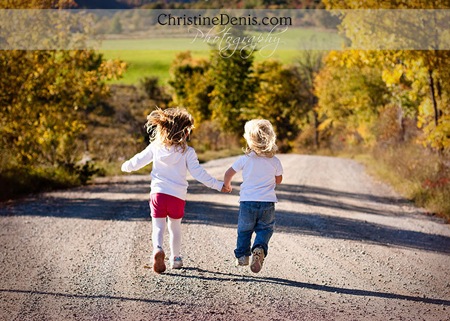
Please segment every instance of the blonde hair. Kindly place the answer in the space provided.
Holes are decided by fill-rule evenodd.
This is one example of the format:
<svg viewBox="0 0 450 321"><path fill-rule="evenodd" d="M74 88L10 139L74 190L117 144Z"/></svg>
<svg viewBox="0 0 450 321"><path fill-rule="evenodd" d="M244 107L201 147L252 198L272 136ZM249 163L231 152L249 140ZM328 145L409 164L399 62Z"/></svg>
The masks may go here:
<svg viewBox="0 0 450 321"><path fill-rule="evenodd" d="M245 131L244 136L247 142L247 146L244 153L248 154L253 151L259 156L273 157L278 149L276 142L276 135L272 125L268 120L262 119L254 119L247 122L244 127Z"/></svg>
<svg viewBox="0 0 450 321"><path fill-rule="evenodd" d="M194 126L194 118L188 113L186 109L180 108L168 108L164 110L157 108L148 115L146 125L147 131L150 135L150 141L159 143L168 147L174 146L179 149L183 153L187 150L187 138Z"/></svg>

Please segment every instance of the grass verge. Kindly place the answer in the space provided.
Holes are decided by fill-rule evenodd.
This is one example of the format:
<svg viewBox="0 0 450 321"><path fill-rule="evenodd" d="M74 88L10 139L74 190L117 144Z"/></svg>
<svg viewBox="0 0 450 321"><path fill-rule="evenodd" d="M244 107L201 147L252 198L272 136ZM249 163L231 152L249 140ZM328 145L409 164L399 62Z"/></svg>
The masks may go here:
<svg viewBox="0 0 450 321"><path fill-rule="evenodd" d="M3 184L0 184L0 201L4 201L19 197L27 194L52 191L52 190L61 189L78 186L82 184L79 173L76 173L63 168L53 168L48 167L44 168L13 168L3 172L0 175L0 180Z"/></svg>
<svg viewBox="0 0 450 321"><path fill-rule="evenodd" d="M97 176L113 176L126 175L128 174L121 171L121 167L124 161L113 161L111 162L101 161L96 163L97 166L102 169L102 174ZM152 164L150 164L137 171L131 173L129 174L138 175L149 175L151 172L152 168Z"/></svg>
<svg viewBox="0 0 450 321"><path fill-rule="evenodd" d="M202 153L198 153L197 155L200 163L204 163L212 160L217 159L235 156L243 154L243 152L241 148L232 148L230 149L226 149L215 151L209 150ZM231 163L230 166L232 165Z"/></svg>
<svg viewBox="0 0 450 321"><path fill-rule="evenodd" d="M414 202L415 205L427 209L427 215L437 215L444 218L450 224L450 170L444 159L431 152L425 152L419 148L401 147L394 150L384 151L377 150L370 153L362 153L354 154L350 157L366 166L368 174L384 182L389 184L399 193L404 197ZM344 157L349 157L350 154L338 155Z"/></svg>

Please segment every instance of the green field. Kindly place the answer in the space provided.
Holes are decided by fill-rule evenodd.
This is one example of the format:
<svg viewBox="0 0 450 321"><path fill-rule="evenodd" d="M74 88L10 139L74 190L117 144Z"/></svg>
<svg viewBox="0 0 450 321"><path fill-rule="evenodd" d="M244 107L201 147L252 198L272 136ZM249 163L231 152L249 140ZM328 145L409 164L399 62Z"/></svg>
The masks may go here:
<svg viewBox="0 0 450 321"><path fill-rule="evenodd" d="M160 80L160 84L164 84L166 79L170 77L169 70L175 56L178 51L174 50L104 50L106 51L101 51L106 59L120 59L130 64L127 70L124 74L124 77L116 81L115 79L109 83L132 84L137 84L140 79L146 76L157 76ZM197 51L192 53L193 57L206 57L209 55L209 51Z"/></svg>
<svg viewBox="0 0 450 321"><path fill-rule="evenodd" d="M170 77L169 70L176 53L183 51L190 50L193 57L197 58L202 57L207 57L210 55L209 46L201 40L197 40L194 44L190 44L191 38L156 38L152 39L104 40L99 51L104 54L105 59L120 59L129 63L128 69L122 78L110 83L135 84L142 78L146 76L157 76L160 80L160 84L164 84L166 79ZM313 31L306 29L293 29L286 32L281 39L287 44L280 44L278 48L270 58L277 58L287 63L293 62L302 58L302 50L321 48L326 49L340 49L341 37L334 33ZM259 52L255 52L255 60L260 61L268 58L262 57ZM272 50L265 50L265 55L271 54Z"/></svg>

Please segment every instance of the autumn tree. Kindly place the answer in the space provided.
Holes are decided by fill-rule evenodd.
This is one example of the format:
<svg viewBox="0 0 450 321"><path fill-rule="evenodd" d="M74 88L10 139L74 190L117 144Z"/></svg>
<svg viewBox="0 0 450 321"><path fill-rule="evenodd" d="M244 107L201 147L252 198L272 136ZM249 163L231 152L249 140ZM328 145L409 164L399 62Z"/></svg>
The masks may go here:
<svg viewBox="0 0 450 321"><path fill-rule="evenodd" d="M394 40L398 46L409 48L416 48L421 50L394 50L378 51L375 59L367 62L377 66L382 69L383 79L391 92L392 96L404 97L409 96L410 100L418 99L417 110L418 127L423 130L423 143L434 148L439 151L448 150L450 146L450 111L448 99L449 95L448 71L450 67L450 51L441 49L449 46L448 37L443 37L438 33L449 24L448 18L445 13L433 10L417 13L413 11L403 11L399 13L386 11L377 13L350 11L344 13L341 26L345 34L351 41L353 45L362 48L372 48L378 44L389 48ZM358 2L343 0L324 0L328 9L446 9L450 8L450 1L431 2L418 0L410 1L399 0L395 1L384 0L380 1L367 0ZM394 38L389 36L392 29L402 31ZM405 80L412 86L398 90ZM403 113L405 109L398 107L399 113ZM417 24L418 18L423 26Z"/></svg>
<svg viewBox="0 0 450 321"><path fill-rule="evenodd" d="M321 125L319 129L323 130L327 129L327 126L332 126L343 134L348 141L356 141L358 136L368 145L372 145L376 141L376 137L373 131L371 130L383 106L387 104L386 95L388 91L382 79L382 73L380 69L369 66L364 63L364 56L358 51L345 51L341 52L333 51L327 57L325 61L325 66L318 75L315 82L315 87L316 93L319 99L318 110L320 116L324 115L328 118Z"/></svg>
<svg viewBox="0 0 450 321"><path fill-rule="evenodd" d="M0 52L0 139L2 146L3 157L9 160L1 167L53 165L73 164L78 156L74 151L74 142L85 126L86 113L103 97L108 94L107 80L119 77L127 65L121 61L103 60L102 55L90 50L28 50L7 50ZM65 1L19 1L7 2L7 8L64 8L72 3Z"/></svg>
<svg viewBox="0 0 450 321"><path fill-rule="evenodd" d="M167 80L172 92L173 106L181 106L187 109L194 117L197 124L211 119L212 114L211 105L211 99L210 95L214 87L209 74L210 64L208 60L203 58L195 59L191 56L190 51L178 53L175 58L170 69L171 78Z"/></svg>

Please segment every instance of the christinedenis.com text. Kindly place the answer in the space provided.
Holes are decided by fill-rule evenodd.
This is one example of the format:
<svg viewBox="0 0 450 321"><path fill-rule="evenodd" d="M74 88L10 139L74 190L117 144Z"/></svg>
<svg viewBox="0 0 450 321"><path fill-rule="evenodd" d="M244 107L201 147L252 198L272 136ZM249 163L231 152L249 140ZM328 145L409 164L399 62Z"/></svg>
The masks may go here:
<svg viewBox="0 0 450 321"><path fill-rule="evenodd" d="M170 14L163 13L158 16L158 24L162 25L173 26L216 26L220 25L243 26L292 26L292 17L278 17L274 16L270 17L256 17L251 15L236 17L223 13L217 16L212 17L199 15L189 16L185 15L179 16L174 16Z"/></svg>

